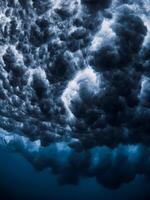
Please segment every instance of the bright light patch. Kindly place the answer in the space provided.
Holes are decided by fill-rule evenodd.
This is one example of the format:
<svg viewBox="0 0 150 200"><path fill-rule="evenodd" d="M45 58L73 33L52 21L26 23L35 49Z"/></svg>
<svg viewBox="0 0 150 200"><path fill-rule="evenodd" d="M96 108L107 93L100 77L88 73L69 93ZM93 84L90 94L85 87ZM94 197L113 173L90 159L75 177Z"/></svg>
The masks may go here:
<svg viewBox="0 0 150 200"><path fill-rule="evenodd" d="M100 31L97 33L96 34L93 39L91 43L91 47L90 48L93 52L93 50L97 50L99 46L100 47L102 45L103 41L107 42L105 40L107 37L107 40L111 38L115 37L115 31L114 33L111 27L112 23L112 20L104 19L102 23Z"/></svg>
<svg viewBox="0 0 150 200"><path fill-rule="evenodd" d="M83 70L79 71L76 75L74 79L69 82L66 89L64 91L61 97L62 100L64 104L66 110L68 114L69 119L74 119L74 116L70 109L71 101L72 100L78 97L79 97L79 93L80 87L81 82L85 82L85 84L86 84L92 88L94 93L98 92L99 88L100 80L98 77L98 76L91 67L88 67Z"/></svg>
<svg viewBox="0 0 150 200"><path fill-rule="evenodd" d="M143 76L141 84L141 89L139 97L142 99L142 98L145 94L145 92L149 90L149 87L148 87L150 80L148 77L144 76Z"/></svg>

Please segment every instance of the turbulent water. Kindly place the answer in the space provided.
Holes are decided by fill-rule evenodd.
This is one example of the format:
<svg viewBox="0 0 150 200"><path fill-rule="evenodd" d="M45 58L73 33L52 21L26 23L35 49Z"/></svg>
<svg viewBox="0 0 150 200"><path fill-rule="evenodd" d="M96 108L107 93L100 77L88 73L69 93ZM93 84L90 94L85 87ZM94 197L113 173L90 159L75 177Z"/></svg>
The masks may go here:
<svg viewBox="0 0 150 200"><path fill-rule="evenodd" d="M51 168L54 173L58 174L60 183L77 184L81 177L96 177L98 182L106 187L117 188L123 183L131 181L139 174L150 177L150 59L150 0L71 0L2 0L0 4L0 129L0 144L20 152L24 156L38 169Z"/></svg>

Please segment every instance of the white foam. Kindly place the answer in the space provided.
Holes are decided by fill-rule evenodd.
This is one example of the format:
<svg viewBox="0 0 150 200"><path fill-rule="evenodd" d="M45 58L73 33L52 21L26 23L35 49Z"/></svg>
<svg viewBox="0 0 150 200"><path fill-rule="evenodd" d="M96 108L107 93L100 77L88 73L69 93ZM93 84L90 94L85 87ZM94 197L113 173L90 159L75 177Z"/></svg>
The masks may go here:
<svg viewBox="0 0 150 200"><path fill-rule="evenodd" d="M112 27L113 20L104 19L101 26L100 30L97 32L93 38L93 41L92 39L90 50L94 51L98 49L102 44L104 41L105 43L105 39L108 39L106 40L114 38L116 35L114 31L113 32L111 25Z"/></svg>
<svg viewBox="0 0 150 200"><path fill-rule="evenodd" d="M78 98L79 97L79 93L80 85L82 81L93 89L93 92L98 92L99 88L100 80L98 76L91 67L88 67L83 70L78 71L73 80L69 81L69 82L61 97L61 98L63 102L68 115L69 120L71 120L75 118L71 110L70 111L71 102L74 98Z"/></svg>

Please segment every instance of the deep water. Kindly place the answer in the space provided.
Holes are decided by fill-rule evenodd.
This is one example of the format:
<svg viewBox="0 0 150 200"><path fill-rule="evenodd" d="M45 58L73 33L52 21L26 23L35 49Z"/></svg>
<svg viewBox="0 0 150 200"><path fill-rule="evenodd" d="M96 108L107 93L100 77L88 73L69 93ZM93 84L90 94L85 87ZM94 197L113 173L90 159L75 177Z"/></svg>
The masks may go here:
<svg viewBox="0 0 150 200"><path fill-rule="evenodd" d="M5 200L13 199L14 200L24 200L24 199L28 200L32 199L33 200L150 200L150 187L149 183L145 178L140 176L136 177L134 181L130 182L129 184L125 184L117 190L111 190L107 189L96 183L95 179L86 179L80 182L79 186L60 186L57 181L55 176L51 174L49 170L45 170L38 173L29 162L17 153L13 153L8 151L1 148L0 151L0 156L1 160L0 165L0 199Z"/></svg>

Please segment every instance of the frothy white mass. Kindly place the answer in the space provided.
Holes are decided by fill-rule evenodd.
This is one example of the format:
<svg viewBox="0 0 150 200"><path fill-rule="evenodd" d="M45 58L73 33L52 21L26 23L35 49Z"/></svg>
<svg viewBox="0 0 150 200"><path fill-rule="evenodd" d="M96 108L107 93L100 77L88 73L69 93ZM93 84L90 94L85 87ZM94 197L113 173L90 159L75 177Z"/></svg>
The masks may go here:
<svg viewBox="0 0 150 200"><path fill-rule="evenodd" d="M150 128L149 124L150 118L150 24L150 0L144 0L71 0L25 0L2 0L0 4L0 146L8 148L19 152L38 169L51 168L53 173L57 174L61 183L77 184L81 177L91 177L95 176L97 181L104 186L115 189L122 184L130 181L140 174L149 177L150 161L150 150L149 146L150 140Z"/></svg>
<svg viewBox="0 0 150 200"><path fill-rule="evenodd" d="M78 99L80 98L79 93L80 88L80 84L84 84L88 88L90 95L94 94L98 92L99 92L100 84L100 75L97 75L91 67L88 67L80 71L78 71L73 80L69 81L69 82L61 97L62 100L65 106L66 110L67 111L69 120L75 119L74 118L75 116L73 114L70 109L71 103L74 99Z"/></svg>

